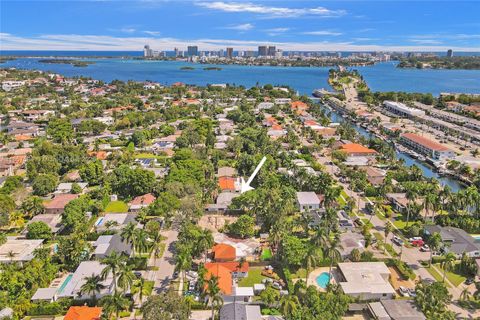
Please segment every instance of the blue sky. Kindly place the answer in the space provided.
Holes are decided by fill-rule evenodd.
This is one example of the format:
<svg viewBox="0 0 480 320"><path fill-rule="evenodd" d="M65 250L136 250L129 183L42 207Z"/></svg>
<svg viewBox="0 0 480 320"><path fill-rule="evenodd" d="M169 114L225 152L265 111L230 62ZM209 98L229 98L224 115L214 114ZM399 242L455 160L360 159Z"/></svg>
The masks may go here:
<svg viewBox="0 0 480 320"><path fill-rule="evenodd" d="M285 50L346 50L353 51L386 50L441 51L451 48L458 51L480 51L480 2L444 1L339 1L208 1L154 0L132 1L20 1L2 0L0 6L0 50L141 50L144 44L149 44L155 50L172 50L175 46L183 50L188 44L198 44L201 50L217 49L231 46L238 50L253 49L262 44L274 45Z"/></svg>

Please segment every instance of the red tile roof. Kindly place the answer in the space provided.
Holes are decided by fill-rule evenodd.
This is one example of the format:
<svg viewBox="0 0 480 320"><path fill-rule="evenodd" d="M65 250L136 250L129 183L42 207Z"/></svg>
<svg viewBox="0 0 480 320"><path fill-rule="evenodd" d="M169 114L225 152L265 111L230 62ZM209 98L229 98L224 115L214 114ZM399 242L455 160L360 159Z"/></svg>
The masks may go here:
<svg viewBox="0 0 480 320"><path fill-rule="evenodd" d="M235 184L236 178L228 177L220 177L218 180L218 182L219 186L222 191L228 190L229 191L235 191Z"/></svg>
<svg viewBox="0 0 480 320"><path fill-rule="evenodd" d="M341 146L342 150L348 154L375 154L378 152L374 151L376 150L370 149L362 145L354 143L348 143L350 144L345 144Z"/></svg>
<svg viewBox="0 0 480 320"><path fill-rule="evenodd" d="M64 318L64 320L96 320L100 319L102 311L101 307L76 306L75 306L71 306Z"/></svg>
<svg viewBox="0 0 480 320"><path fill-rule="evenodd" d="M231 261L235 260L236 256L236 249L232 246L227 244L221 243L215 245L212 250L214 255L214 259L218 261L218 260L225 261Z"/></svg>
<svg viewBox="0 0 480 320"><path fill-rule="evenodd" d="M130 205L148 205L152 203L156 200L156 197L152 194L150 193L135 197L131 202L130 200Z"/></svg>
<svg viewBox="0 0 480 320"><path fill-rule="evenodd" d="M219 264L212 264L208 266L204 265L207 271L205 275L205 280L207 281L213 276L218 277L218 285L222 293L229 295L232 293L232 278L231 271L225 267ZM204 288L208 288L208 283L206 283Z"/></svg>
<svg viewBox="0 0 480 320"><path fill-rule="evenodd" d="M214 267L215 265L219 265L226 268L231 272L248 272L249 270L249 263L247 262L242 263L241 267L240 268L240 263L237 261L231 261L227 262L221 262L207 263L205 264L205 268L209 269Z"/></svg>

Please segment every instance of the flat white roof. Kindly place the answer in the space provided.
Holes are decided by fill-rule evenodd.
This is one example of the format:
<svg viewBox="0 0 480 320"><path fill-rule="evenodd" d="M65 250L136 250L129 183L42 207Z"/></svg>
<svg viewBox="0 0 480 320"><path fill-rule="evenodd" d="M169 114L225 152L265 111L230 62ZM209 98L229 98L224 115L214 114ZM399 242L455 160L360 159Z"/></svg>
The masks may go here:
<svg viewBox="0 0 480 320"><path fill-rule="evenodd" d="M390 271L384 262L352 262L350 263L339 263L338 266L346 281L344 282L340 282L341 287L346 294L377 293L395 293L395 291L388 280L390 273Z"/></svg>
<svg viewBox="0 0 480 320"><path fill-rule="evenodd" d="M32 239L15 239L9 238L6 243L0 246L0 262L21 261L29 261L33 259L34 255L34 250L41 246L44 240L42 239L30 240ZM10 254L14 254L11 258Z"/></svg>

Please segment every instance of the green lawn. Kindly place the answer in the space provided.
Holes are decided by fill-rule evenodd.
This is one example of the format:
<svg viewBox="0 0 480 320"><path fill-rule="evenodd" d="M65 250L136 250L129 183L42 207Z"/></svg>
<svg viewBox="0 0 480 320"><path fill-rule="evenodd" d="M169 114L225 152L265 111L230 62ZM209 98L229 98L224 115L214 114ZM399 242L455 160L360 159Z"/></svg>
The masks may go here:
<svg viewBox="0 0 480 320"><path fill-rule="evenodd" d="M393 220L393 225L397 227L398 229L403 230L405 228L406 224L406 219L401 215L397 215ZM413 221L410 221L410 225L412 222Z"/></svg>
<svg viewBox="0 0 480 320"><path fill-rule="evenodd" d="M105 209L105 212L128 212L128 206L125 202L121 201L111 201L107 206Z"/></svg>
<svg viewBox="0 0 480 320"><path fill-rule="evenodd" d="M150 296L153 290L154 285L155 281L145 281L145 285L144 283L145 289L147 294L146 295Z"/></svg>
<svg viewBox="0 0 480 320"><path fill-rule="evenodd" d="M466 277L463 276L457 273L449 271L449 272L446 273L446 277L453 285L457 287L466 280ZM442 271L442 277L443 275L443 269L440 264L436 264L437 268ZM454 269L453 271L455 271L455 266Z"/></svg>
<svg viewBox="0 0 480 320"><path fill-rule="evenodd" d="M269 260L273 257L271 256L273 256L270 248L266 248L262 250L262 252L261 257L260 257L262 261Z"/></svg>
<svg viewBox="0 0 480 320"><path fill-rule="evenodd" d="M433 266L431 267L427 267L425 268L432 276L437 282L442 282L443 280L443 275L437 272L437 270L433 268ZM450 286L446 283L444 284L448 287Z"/></svg>
<svg viewBox="0 0 480 320"><path fill-rule="evenodd" d="M254 284L257 284L262 283L262 280L267 277L261 275L261 273L263 269L262 267L251 267L248 272L248 276L239 281L239 286L242 287L253 287Z"/></svg>
<svg viewBox="0 0 480 320"><path fill-rule="evenodd" d="M378 241L383 241L384 238L383 235L378 232L374 232L373 234L374 236L377 240Z"/></svg>

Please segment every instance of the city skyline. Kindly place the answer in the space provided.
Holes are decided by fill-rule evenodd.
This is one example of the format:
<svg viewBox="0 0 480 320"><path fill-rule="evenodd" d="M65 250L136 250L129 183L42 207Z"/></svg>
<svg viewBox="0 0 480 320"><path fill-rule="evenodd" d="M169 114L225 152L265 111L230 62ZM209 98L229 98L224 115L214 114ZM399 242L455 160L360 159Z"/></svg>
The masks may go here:
<svg viewBox="0 0 480 320"><path fill-rule="evenodd" d="M0 31L0 50L73 50L138 51L147 43L156 50L171 50L175 47L185 50L187 46L198 46L199 50L217 50L229 47L235 50L256 50L259 45L275 46L286 51L445 51L449 49L456 51L480 51L480 25L474 9L480 5L474 2L442 1L440 6L433 2L355 1L274 1L254 2L236 1L77 1L65 3L45 1L3 1L2 5Z"/></svg>

